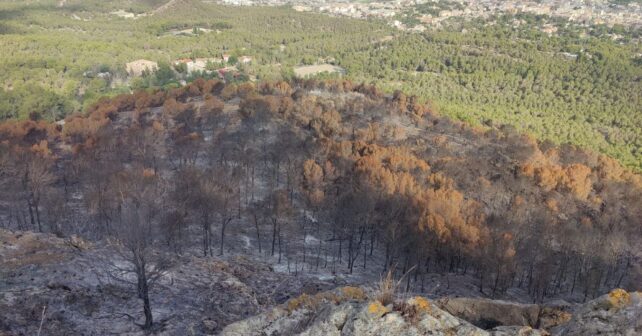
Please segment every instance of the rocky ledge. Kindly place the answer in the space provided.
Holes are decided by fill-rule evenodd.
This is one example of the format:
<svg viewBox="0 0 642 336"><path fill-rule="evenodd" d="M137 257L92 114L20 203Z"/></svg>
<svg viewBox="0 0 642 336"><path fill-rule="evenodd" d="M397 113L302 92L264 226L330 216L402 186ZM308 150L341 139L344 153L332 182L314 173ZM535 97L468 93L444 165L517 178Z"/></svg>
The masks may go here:
<svg viewBox="0 0 642 336"><path fill-rule="evenodd" d="M514 336L561 335L642 335L642 293L631 293L618 289L584 305L576 307L526 305L500 301L461 298L434 302L422 297L415 297L386 304L376 299L371 299L359 288L346 287L315 295L304 295L259 315L227 326L222 332L221 336L262 335L350 336L399 335L412 336L419 335ZM493 325L474 326L481 321L493 321ZM452 310L458 317L445 310ZM470 322L461 317L470 317Z"/></svg>

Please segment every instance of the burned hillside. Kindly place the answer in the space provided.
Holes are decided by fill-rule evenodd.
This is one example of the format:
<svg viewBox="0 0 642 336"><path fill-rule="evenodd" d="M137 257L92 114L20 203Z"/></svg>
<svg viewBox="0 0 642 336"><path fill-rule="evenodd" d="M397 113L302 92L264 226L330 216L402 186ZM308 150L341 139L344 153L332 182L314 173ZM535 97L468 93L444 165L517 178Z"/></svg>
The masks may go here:
<svg viewBox="0 0 642 336"><path fill-rule="evenodd" d="M642 246L642 177L621 167L615 160L567 145L560 146L535 140L508 127L473 127L442 117L427 104L398 92L388 97L373 86L342 81L301 81L230 85L214 80L199 80L187 86L167 91L143 91L102 99L83 115L72 116L55 125L39 120L9 121L0 125L0 220L5 229L39 231L66 237L75 234L94 241L108 239L122 246L138 276L146 276L146 264L163 263L158 254L207 256L245 253L239 246L246 243L254 253L271 256L282 269L298 274L325 269L338 273L370 273L376 276L390 268L404 277L406 290L422 292L426 277L435 273L473 276L479 294L496 298L512 289L523 290L532 302L559 297L583 302L617 287L640 290Z"/></svg>

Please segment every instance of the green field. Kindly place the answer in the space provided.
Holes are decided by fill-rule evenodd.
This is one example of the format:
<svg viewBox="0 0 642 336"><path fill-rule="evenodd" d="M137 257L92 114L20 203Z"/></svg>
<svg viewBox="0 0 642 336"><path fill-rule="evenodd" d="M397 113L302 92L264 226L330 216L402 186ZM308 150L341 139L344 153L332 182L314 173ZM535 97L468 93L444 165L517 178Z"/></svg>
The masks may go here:
<svg viewBox="0 0 642 336"><path fill-rule="evenodd" d="M255 62L240 69L257 80L291 77L293 66L331 61L347 69L347 76L355 81L375 83L389 92L400 89L429 101L440 113L481 125L508 123L522 130L557 143L571 143L608 154L635 170L642 170L642 49L638 43L580 34L571 30L551 39L536 29L537 19L521 18L525 23L515 28L512 17L499 18L494 26L479 20L421 34L403 33L387 26L383 22L333 18L318 14L298 13L288 8L226 7L193 0L176 1L167 10L153 11L164 4L164 0L66 1L61 8L58 1L0 1L0 119L29 117L33 113L53 120L81 110L101 96L130 90L130 86L177 85L171 81L154 82L128 79L124 63L142 58L168 64L174 59L185 57L218 57L224 53L253 56ZM174 35L177 31L195 28L213 29L210 33ZM119 10L141 16L136 19L124 18L112 13ZM108 71L111 78L98 78L95 74ZM381 42L388 35L394 39Z"/></svg>

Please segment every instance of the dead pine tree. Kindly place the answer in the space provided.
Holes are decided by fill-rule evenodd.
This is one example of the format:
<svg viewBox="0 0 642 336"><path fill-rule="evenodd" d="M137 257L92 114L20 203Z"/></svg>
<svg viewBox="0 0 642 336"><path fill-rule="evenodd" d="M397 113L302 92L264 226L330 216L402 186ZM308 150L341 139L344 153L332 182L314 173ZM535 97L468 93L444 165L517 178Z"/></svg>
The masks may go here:
<svg viewBox="0 0 642 336"><path fill-rule="evenodd" d="M154 284L163 276L170 265L169 260L164 253L158 252L154 249L156 235L152 220L154 216L146 206L127 200L122 207L121 221L118 226L118 232L115 236L118 254L125 262L125 266L117 266L113 264L110 271L111 275L120 279L126 279L129 273L135 275L138 298L143 301L144 323L140 326L147 331L154 325L149 293Z"/></svg>
<svg viewBox="0 0 642 336"><path fill-rule="evenodd" d="M144 324L139 324L144 330L149 330L153 324L153 318L149 292L156 282L161 279L171 265L169 256L159 246L162 242L160 231L160 224L163 218L163 185L161 179L155 174L148 170L141 171L125 172L121 174L116 187L119 192L119 203L120 215L110 234L119 258L110 258L108 272L111 277L121 282L133 284L129 279L134 278L138 297L143 303Z"/></svg>

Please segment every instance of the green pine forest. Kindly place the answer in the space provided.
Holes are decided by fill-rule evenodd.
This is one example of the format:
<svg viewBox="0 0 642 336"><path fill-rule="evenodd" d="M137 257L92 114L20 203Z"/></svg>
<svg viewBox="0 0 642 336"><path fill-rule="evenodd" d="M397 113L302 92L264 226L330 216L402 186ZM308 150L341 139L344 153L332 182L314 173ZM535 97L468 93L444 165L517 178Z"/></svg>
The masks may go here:
<svg viewBox="0 0 642 336"><path fill-rule="evenodd" d="M289 8L228 7L194 0L174 1L174 6L167 10L154 11L166 2L162 0L74 0L62 1L44 0L4 1L0 2L0 120L35 117L58 120L70 114L82 112L100 97L152 86L178 86L178 79L192 79L171 71L161 71L156 78L128 78L124 63L141 58L157 61L166 70L173 59L188 57L219 57L224 53L236 56L248 55L254 58L251 64L239 66L240 70L257 81L293 77L293 66L330 62L345 68L351 81L375 84L389 93L398 90L418 96L441 114L454 117L482 127L509 124L542 140L571 144L608 154L634 170L642 171L642 48L639 42L640 30L599 27L587 32L560 21L560 34L550 37L536 29L548 18L529 16L504 16L486 20L453 23L442 28L421 33L406 33L387 26L384 22L336 18L318 14L296 12ZM137 14L154 14L131 19L111 14L119 10ZM614 32L621 34L623 39L614 40L608 35L595 32ZM193 30L193 34L175 34L183 30ZM108 77L95 76L99 73L110 73Z"/></svg>

